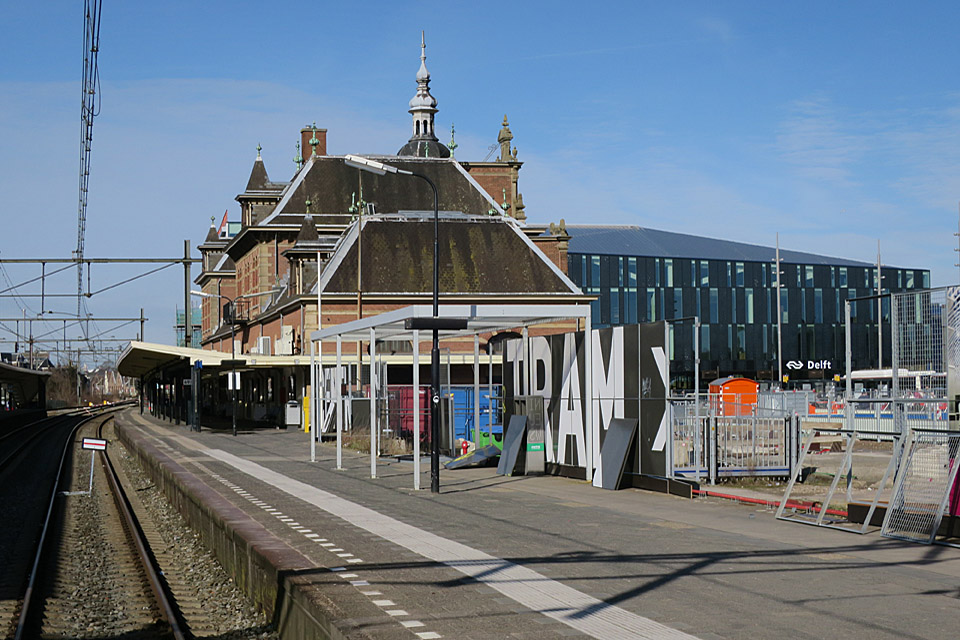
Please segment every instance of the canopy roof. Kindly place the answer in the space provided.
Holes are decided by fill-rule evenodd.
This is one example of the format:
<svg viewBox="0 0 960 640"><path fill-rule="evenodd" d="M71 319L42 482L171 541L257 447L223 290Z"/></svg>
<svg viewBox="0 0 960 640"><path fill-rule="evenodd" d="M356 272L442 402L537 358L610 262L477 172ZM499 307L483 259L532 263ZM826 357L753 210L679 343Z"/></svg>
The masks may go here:
<svg viewBox="0 0 960 640"><path fill-rule="evenodd" d="M438 331L442 338L497 332L521 327L572 319L590 319L590 305L444 305L439 307L439 318L451 320L460 319L466 322L466 329L442 329ZM385 340L412 339L413 329L407 329L408 321L429 319L433 317L432 305L413 305L385 313L324 328L310 334L311 341L326 340L337 337L351 341L370 339L370 329L375 330L376 338ZM431 333L432 329L420 329L425 333Z"/></svg>
<svg viewBox="0 0 960 640"><path fill-rule="evenodd" d="M117 363L117 369L122 375L130 377L139 377L147 374L156 369L181 362L193 366L200 361L205 368L217 368L222 366L223 361L229 361L234 357L229 353L211 350L141 342L131 341L120 356ZM288 366L308 363L309 358L300 356L271 356L251 354L237 354L236 359L245 361L242 368L259 367Z"/></svg>

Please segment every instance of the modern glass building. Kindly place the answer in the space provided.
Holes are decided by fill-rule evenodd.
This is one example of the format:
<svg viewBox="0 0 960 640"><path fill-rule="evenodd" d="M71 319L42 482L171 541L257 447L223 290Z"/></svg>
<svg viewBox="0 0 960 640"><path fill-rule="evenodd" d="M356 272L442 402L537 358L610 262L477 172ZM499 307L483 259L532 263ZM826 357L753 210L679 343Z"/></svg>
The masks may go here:
<svg viewBox="0 0 960 640"><path fill-rule="evenodd" d="M775 248L629 226L570 226L568 275L586 293L600 296L593 304L593 327L599 327L671 319L669 343L673 384L681 388L692 387L694 368L693 317L699 316L702 325L700 343L702 382L731 374L775 381L778 374L777 312L781 312L783 373L792 381L829 380L845 372L844 302L849 299L877 294L877 264L780 249L781 295L777 304ZM852 304L853 369L890 367L889 299L881 298L879 311L877 299L859 301ZM930 287L930 270L881 266L883 293Z"/></svg>

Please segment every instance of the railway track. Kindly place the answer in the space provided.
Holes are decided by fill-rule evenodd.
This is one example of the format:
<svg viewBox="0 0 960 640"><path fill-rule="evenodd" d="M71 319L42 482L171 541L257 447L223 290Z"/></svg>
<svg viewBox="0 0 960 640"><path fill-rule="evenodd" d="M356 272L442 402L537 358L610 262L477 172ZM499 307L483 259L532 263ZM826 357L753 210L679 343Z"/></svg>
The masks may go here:
<svg viewBox="0 0 960 640"><path fill-rule="evenodd" d="M276 638L268 623L241 604L223 572L207 554L197 554L196 543L183 537L188 534L171 526L170 515L157 505L156 491L115 440L111 414L93 416L70 414L37 421L18 431L0 426L0 568L0 639L99 639L110 637L138 640L193 638ZM82 437L104 438L110 443L104 453L80 449ZM148 505L140 499L152 494Z"/></svg>
<svg viewBox="0 0 960 640"><path fill-rule="evenodd" d="M17 640L31 638L84 638L177 639L190 637L155 565L139 524L133 515L120 479L105 455L79 449L80 436L100 436L112 417L103 415L90 418L58 417L34 428L44 440L62 442L56 485L51 483L42 532L33 536L19 534L17 544L21 556L33 558L25 588L13 599L11 583L1 594L0 620L5 626L5 637ZM12 461L39 447L35 444L18 444L5 459ZM12 471L21 483L31 464ZM26 542L32 542L34 554L25 553ZM52 466L47 455L44 460L48 472ZM91 475L91 455L95 456ZM16 573L24 575L22 565Z"/></svg>

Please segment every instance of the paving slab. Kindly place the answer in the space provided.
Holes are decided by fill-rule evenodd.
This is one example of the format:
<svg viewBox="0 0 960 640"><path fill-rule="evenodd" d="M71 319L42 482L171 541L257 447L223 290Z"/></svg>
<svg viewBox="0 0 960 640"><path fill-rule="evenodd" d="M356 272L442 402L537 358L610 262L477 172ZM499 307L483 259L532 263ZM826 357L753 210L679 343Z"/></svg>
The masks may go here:
<svg viewBox="0 0 960 640"><path fill-rule="evenodd" d="M326 577L329 598L342 597L354 625L371 637L448 638L786 638L940 638L960 626L960 550L941 546L930 547L774 520L772 509L706 500L691 500L637 490L605 491L582 481L553 477L501 477L492 468L441 470L441 494L413 490L413 464L384 457L377 462L377 478L370 478L370 456L344 450L342 471L335 468L336 452L332 445L317 444L315 461L311 461L309 436L299 431L194 432L127 411L117 421L143 435L281 541L310 560ZM429 464L423 466L420 486L429 487Z"/></svg>

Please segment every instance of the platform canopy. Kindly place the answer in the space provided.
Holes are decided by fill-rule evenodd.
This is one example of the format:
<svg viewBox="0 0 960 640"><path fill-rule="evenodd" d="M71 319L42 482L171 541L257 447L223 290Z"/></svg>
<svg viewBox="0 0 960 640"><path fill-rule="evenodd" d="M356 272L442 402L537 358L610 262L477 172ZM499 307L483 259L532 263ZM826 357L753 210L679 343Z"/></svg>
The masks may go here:
<svg viewBox="0 0 960 640"><path fill-rule="evenodd" d="M0 383L8 384L18 389L20 401L28 403L37 397L45 380L51 376L51 372L41 371L0 363Z"/></svg>
<svg viewBox="0 0 960 640"><path fill-rule="evenodd" d="M440 328L440 339L484 333L491 333L529 326L573 319L590 319L590 305L492 305L440 305L438 318L459 326L452 328ZM310 336L312 341L321 341L340 337L343 341L369 340L371 328L375 330L377 338L383 340L412 340L414 328L424 333L432 333L432 329L427 326L433 317L432 305L413 305L373 316L335 325L312 332Z"/></svg>
<svg viewBox="0 0 960 640"><path fill-rule="evenodd" d="M213 350L131 341L118 358L117 367L119 374L130 377L140 377L160 368L180 362L193 366L200 361L205 368L219 368L223 361L228 361L233 357L230 353ZM245 361L244 368L255 367L266 367L307 365L310 358L298 356L271 356L252 354L237 354L237 358Z"/></svg>

